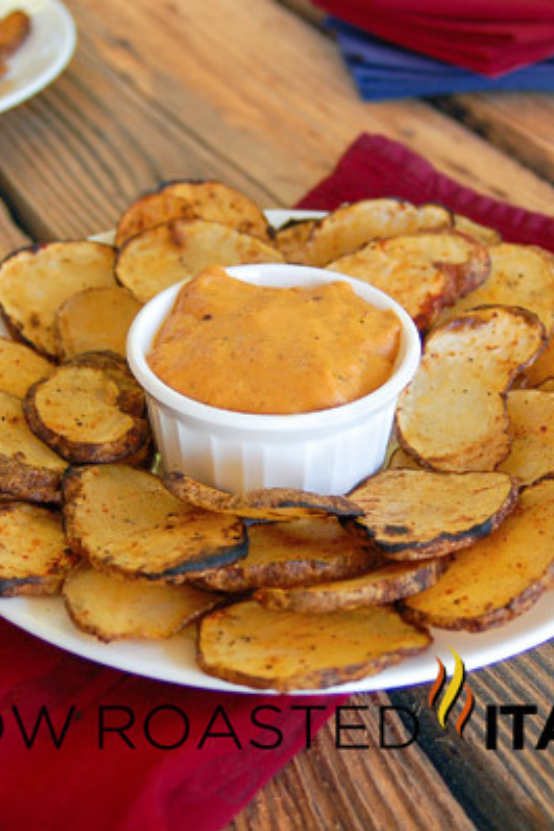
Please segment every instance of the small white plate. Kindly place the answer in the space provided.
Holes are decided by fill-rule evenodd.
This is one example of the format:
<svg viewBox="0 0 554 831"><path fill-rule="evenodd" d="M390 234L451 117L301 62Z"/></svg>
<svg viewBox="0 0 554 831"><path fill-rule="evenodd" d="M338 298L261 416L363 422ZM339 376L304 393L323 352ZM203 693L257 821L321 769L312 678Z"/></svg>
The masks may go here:
<svg viewBox="0 0 554 831"><path fill-rule="evenodd" d="M12 108L38 93L53 81L68 64L75 50L77 39L75 23L68 10L57 0L0 0L0 18L15 10L22 10L31 17L31 30L27 38L17 51L9 58L7 71L0 79L0 113Z"/></svg>
<svg viewBox="0 0 554 831"><path fill-rule="evenodd" d="M102 664L140 675L187 686L229 692L272 694L270 690L255 689L207 675L197 665L195 655L195 627L189 627L182 633L166 641L123 641L105 644L77 630L68 617L62 599L58 597L30 598L17 597L0 599L0 617L58 647ZM504 626L478 634L432 629L434 641L424 653L378 674L346 684L326 689L293 693L301 695L382 691L434 681L437 674L436 655L450 668L453 664L451 647L461 656L468 671L481 668L516 655L554 638L554 590L550 590L527 612ZM273 227L279 227L288 221L323 216L323 212L271 210L265 213ZM113 231L96 236L99 241L109 243L113 242ZM7 335L1 320L0 334Z"/></svg>

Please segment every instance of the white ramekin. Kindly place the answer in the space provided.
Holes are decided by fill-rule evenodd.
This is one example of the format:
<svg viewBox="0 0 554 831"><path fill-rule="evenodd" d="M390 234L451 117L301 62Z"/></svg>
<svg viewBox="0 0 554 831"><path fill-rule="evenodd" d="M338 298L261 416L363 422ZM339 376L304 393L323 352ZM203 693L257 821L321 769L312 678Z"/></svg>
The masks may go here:
<svg viewBox="0 0 554 831"><path fill-rule="evenodd" d="M382 465L391 431L398 396L411 380L418 366L421 350L419 334L412 320L399 304L382 292L362 282L331 271L294 265L265 264L230 267L225 270L233 277L253 284L276 287L311 286L339 280L350 284L358 295L379 309L392 310L402 322L402 332L399 352L393 373L387 382L369 395L338 407L315 412L286 415L253 415L214 408L180 394L161 381L148 366L146 359L157 331L171 310L182 284L177 284L162 292L145 305L134 321L127 340L127 353L131 370L147 394L148 407L155 438L165 470L181 471L204 483L233 492L265 487L293 487L325 494L344 494Z"/></svg>

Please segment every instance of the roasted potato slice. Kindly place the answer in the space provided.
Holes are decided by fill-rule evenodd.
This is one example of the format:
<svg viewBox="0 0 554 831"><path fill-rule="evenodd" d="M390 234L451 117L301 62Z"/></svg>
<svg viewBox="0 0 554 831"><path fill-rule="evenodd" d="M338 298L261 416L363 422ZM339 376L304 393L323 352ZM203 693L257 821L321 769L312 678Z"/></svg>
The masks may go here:
<svg viewBox="0 0 554 831"><path fill-rule="evenodd" d="M396 447L391 454L387 464L388 469L403 469L422 470L423 468L418 463L415 458L404 451L404 449L400 447Z"/></svg>
<svg viewBox="0 0 554 831"><path fill-rule="evenodd" d="M256 237L235 230L223 224L201 220L189 220L177 219L144 232L128 240L118 252L116 274L118 281L132 292L141 303L145 303L162 290L176 283L184 280L209 267L217 265L224 267L248 263L284 262L281 253Z"/></svg>
<svg viewBox="0 0 554 831"><path fill-rule="evenodd" d="M463 215L454 214L454 229L473 238L485 246L489 246L498 244L502 242L502 238L499 232L495 229L478 223Z"/></svg>
<svg viewBox="0 0 554 831"><path fill-rule="evenodd" d="M70 617L77 627L104 642L131 638L150 639L166 639L221 603L221 596L202 591L186 585L179 586L151 583L144 580L131 580L93 570L84 563L73 570L64 582L63 593L66 607Z"/></svg>
<svg viewBox="0 0 554 831"><path fill-rule="evenodd" d="M334 515L339 516L355 516L361 514L361 510L346 497L338 496L325 496L294 489L273 488L248 491L241 494L232 494L203 484L177 471L173 471L164 476L163 480L166 487L178 498L207 510L235 515L244 518L275 521L314 516Z"/></svg>
<svg viewBox="0 0 554 831"><path fill-rule="evenodd" d="M152 581L179 583L203 569L232 563L246 555L248 543L244 526L238 518L207 512L181 502L166 490L159 479L152 474L123 465L105 465L72 471L64 480L66 530L71 547L87 559L93 568L130 577L144 577Z"/></svg>
<svg viewBox="0 0 554 831"><path fill-rule="evenodd" d="M119 219L115 243L117 247L121 247L126 240L144 231L177 218L186 218L191 219L196 217L189 204L182 199L162 191L160 192L146 194L135 201L130 205Z"/></svg>
<svg viewBox="0 0 554 831"><path fill-rule="evenodd" d="M25 345L0 336L0 390L23 399L29 387L39 380L47 377L55 370L55 365Z"/></svg>
<svg viewBox="0 0 554 831"><path fill-rule="evenodd" d="M26 421L22 407L22 403L19 399L4 392L0 392L0 493L29 501L56 503L61 501L60 485L62 477L68 464L56 454L32 433Z"/></svg>
<svg viewBox="0 0 554 831"><path fill-rule="evenodd" d="M101 350L109 350L125 358L126 352L126 336L133 320L142 306L132 294L122 287L102 287L89 289L72 296L61 305L55 316L55 326L58 354L63 361L85 352Z"/></svg>
<svg viewBox="0 0 554 831"><path fill-rule="evenodd" d="M275 242L277 247L288 263L302 262L302 251L308 240L316 224L316 220L302 220L289 223L276 231L275 238Z"/></svg>
<svg viewBox="0 0 554 831"><path fill-rule="evenodd" d="M133 376L125 359L116 353L104 349L104 351L93 351L79 354L63 365L85 367L101 370L115 383L119 391L119 400L121 408L126 412L135 416L140 416L144 415L146 407L145 393Z"/></svg>
<svg viewBox="0 0 554 831"><path fill-rule="evenodd" d="M239 563L199 573L197 583L205 588L229 592L243 592L265 586L286 587L311 584L354 576L365 572L382 561L382 557L373 551L366 539L351 537L334 518L311 518L273 524L260 524L249 528L249 549L247 557Z"/></svg>
<svg viewBox="0 0 554 831"><path fill-rule="evenodd" d="M452 226L452 216L446 208L432 204L424 205L419 208L408 202L395 199L371 199L344 205L316 222L306 243L297 255L297 262L315 266L325 266L343 256L353 252L374 239L397 236L420 231L447 228Z"/></svg>
<svg viewBox="0 0 554 831"><path fill-rule="evenodd" d="M547 475L554 475L554 393L546 391L518 389L509 393L507 397L507 411L510 422L512 441L510 453L500 466L499 470L507 472L523 485L528 485Z"/></svg>
<svg viewBox="0 0 554 831"><path fill-rule="evenodd" d="M256 590L254 599L265 608L277 611L282 610L316 614L388 604L410 597L428 588L434 584L447 565L447 559L433 559L410 563L390 563L375 569L368 573L351 579L285 589L281 588L267 588Z"/></svg>
<svg viewBox="0 0 554 831"><path fill-rule="evenodd" d="M441 309L480 285L486 279L490 266L487 251L481 244L471 238L452 230L422 232L373 241L354 252L330 263L326 268L357 278L384 291L400 303L412 317L419 329L426 329Z"/></svg>
<svg viewBox="0 0 554 831"><path fill-rule="evenodd" d="M7 597L21 595L49 595L58 593L67 574L76 562L76 557L69 548L64 534L60 514L41 506L32 505L21 502L0 505L0 597Z"/></svg>
<svg viewBox="0 0 554 831"><path fill-rule="evenodd" d="M523 385L531 387L540 387L544 382L554 378L554 337L551 337L546 347L530 365L525 368L522 377Z"/></svg>
<svg viewBox="0 0 554 831"><path fill-rule="evenodd" d="M493 306L466 313L435 330L426 341L422 361L413 381L400 397L397 413L397 434L401 445L425 467L462 472L466 470L492 470L507 456L510 448L510 438L504 396L517 372L533 359L544 343L544 328L536 317L525 310L500 306Z"/></svg>
<svg viewBox="0 0 554 831"><path fill-rule="evenodd" d="M198 644L198 663L205 672L232 682L245 684L257 688L271 688L285 692L296 689L318 689L355 680L376 673L424 650L433 640L427 631L410 625L390 605L318 615L286 611L269 611L252 601L245 601L208 614L200 622Z"/></svg>
<svg viewBox="0 0 554 831"><path fill-rule="evenodd" d="M53 359L57 358L57 346L54 325L55 314L60 305L70 296L87 288L116 285L113 274L115 251L111 246L91 241L81 240L70 242L53 242L22 249L9 256L0 264L0 308L7 324L13 335L33 345L42 354Z"/></svg>
<svg viewBox="0 0 554 831"><path fill-rule="evenodd" d="M495 533L466 550L455 554L447 569L434 586L404 602L406 611L413 621L448 629L464 629L477 632L505 623L529 609L546 589L554 585L554 549L552 545L554 534L554 480L544 480L522 491L518 506Z"/></svg>
<svg viewBox="0 0 554 831"><path fill-rule="evenodd" d="M551 332L554 322L554 255L547 251L538 247L504 243L488 248L491 265L488 278L481 286L456 302L453 306L443 311L437 320L439 324L458 316L463 312L484 305L501 305L518 306L534 313L544 325L547 333Z"/></svg>
<svg viewBox="0 0 554 831"><path fill-rule="evenodd" d="M31 18L23 11L17 10L8 14L0 19L0 63L2 63L12 55L17 50L27 37L31 29Z"/></svg>
<svg viewBox="0 0 554 831"><path fill-rule="evenodd" d="M368 479L348 495L364 510L363 516L352 519L356 526L362 528L388 558L403 560L415 560L447 555L456 550L470 546L477 540L491 533L515 506L518 495L518 487L507 474L493 472L440 473L423 470L386 470Z"/></svg>
<svg viewBox="0 0 554 831"><path fill-rule="evenodd" d="M48 378L32 386L28 392L24 402L24 412L31 430L41 439L64 458L73 463L105 463L119 461L133 456L150 441L150 428L147 420L132 414L126 408L125 389L121 390L115 378L99 368L70 363L61 366Z"/></svg>
<svg viewBox="0 0 554 831"><path fill-rule="evenodd" d="M188 209L195 217L223 224L233 228L242 233L251 234L267 242L271 241L271 232L264 214L260 208L251 200L243 194L227 185L220 182L210 181L172 181L162 185L160 192L180 199L184 201Z"/></svg>

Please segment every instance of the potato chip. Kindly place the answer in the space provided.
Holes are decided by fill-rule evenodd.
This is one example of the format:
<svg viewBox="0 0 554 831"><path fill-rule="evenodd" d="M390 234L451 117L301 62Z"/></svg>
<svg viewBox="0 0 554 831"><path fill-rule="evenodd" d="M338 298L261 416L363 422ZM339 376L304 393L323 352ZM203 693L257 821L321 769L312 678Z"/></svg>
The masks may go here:
<svg viewBox="0 0 554 831"><path fill-rule="evenodd" d="M512 441L510 453L498 469L514 476L521 485L528 485L547 475L554 475L554 393L545 391L518 389L509 393L507 397L507 411L510 422Z"/></svg>
<svg viewBox="0 0 554 831"><path fill-rule="evenodd" d="M117 247L121 247L128 239L144 231L177 218L195 218L195 214L186 202L169 193L158 192L147 194L134 201L126 210L119 219L115 243Z"/></svg>
<svg viewBox="0 0 554 831"><path fill-rule="evenodd" d="M424 630L408 624L392 606L380 606L318 615L266 610L253 601L245 601L208 614L200 623L198 645L198 661L202 669L210 675L257 688L270 688L285 692L296 689L318 689L359 679L376 673L407 658L418 654L431 643L431 636Z"/></svg>
<svg viewBox="0 0 554 831"><path fill-rule="evenodd" d="M397 413L397 433L401 445L425 467L462 472L468 470L492 470L508 455L510 448L509 426L505 406L504 396L517 372L533 359L544 343L544 329L536 317L525 310L499 306L493 306L466 313L435 330L426 341L422 361L413 381L400 397Z"/></svg>
<svg viewBox="0 0 554 831"><path fill-rule="evenodd" d="M0 390L22 399L31 385L48 376L53 372L56 366L27 346L0 336Z"/></svg>
<svg viewBox="0 0 554 831"><path fill-rule="evenodd" d="M130 292L120 287L104 287L88 289L72 296L61 305L55 316L55 326L58 354L61 360L68 360L82 353L107 350L114 352L123 357L126 357L126 339L128 331L141 305Z"/></svg>

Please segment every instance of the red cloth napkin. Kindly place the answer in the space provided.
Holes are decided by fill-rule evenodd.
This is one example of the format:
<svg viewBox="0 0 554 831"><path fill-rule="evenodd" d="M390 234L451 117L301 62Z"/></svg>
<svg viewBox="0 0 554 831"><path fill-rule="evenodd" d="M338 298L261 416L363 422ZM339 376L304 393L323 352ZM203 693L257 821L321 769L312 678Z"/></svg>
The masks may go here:
<svg viewBox="0 0 554 831"><path fill-rule="evenodd" d="M415 4L409 0L347 0L314 0L315 4L335 16L357 27L403 47L476 72L489 77L496 77L546 59L554 55L554 5L540 0L495 0L485 3L480 0L452 0L448 4L427 0Z"/></svg>
<svg viewBox="0 0 554 831"><path fill-rule="evenodd" d="M293 755L306 746L307 708L323 708L310 711L313 736L344 697L296 697L212 693L153 681L100 666L63 652L0 620L0 831L56 831L77 828L81 831L215 831L222 828ZM554 220L479 195L437 172L428 162L405 147L380 136L361 135L347 151L332 174L303 199L298 207L332 209L341 203L367 197L396 196L416 202L437 201L476 220L496 226L508 240L540 244L554 251ZM46 718L50 720L60 748L55 746ZM115 727L128 725L127 732L116 732ZM34 731L42 710L42 722ZM256 726L256 721L275 728ZM185 736L185 719L190 731Z"/></svg>

